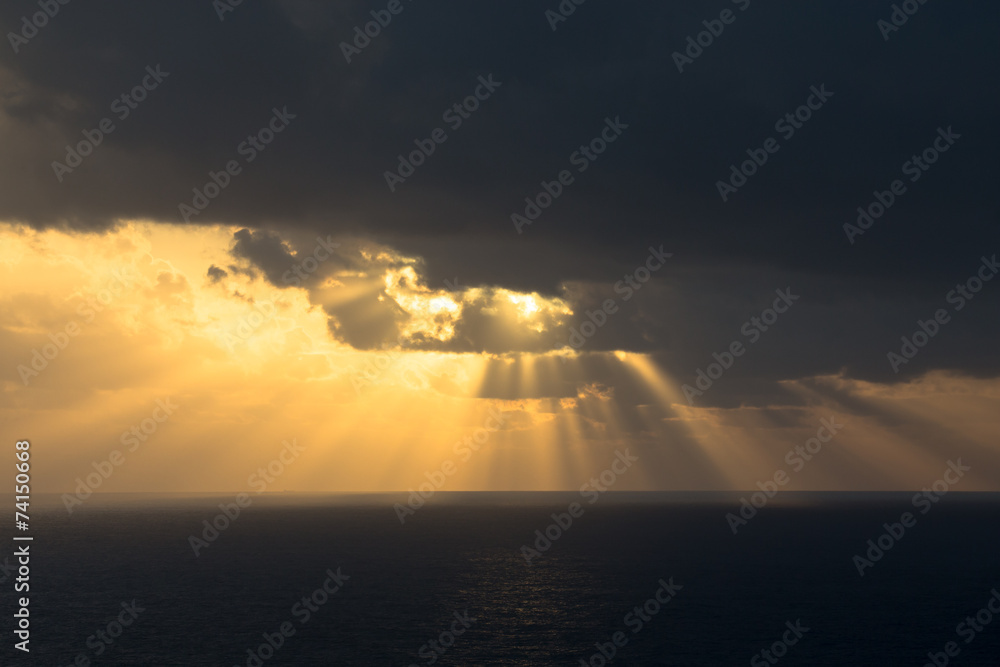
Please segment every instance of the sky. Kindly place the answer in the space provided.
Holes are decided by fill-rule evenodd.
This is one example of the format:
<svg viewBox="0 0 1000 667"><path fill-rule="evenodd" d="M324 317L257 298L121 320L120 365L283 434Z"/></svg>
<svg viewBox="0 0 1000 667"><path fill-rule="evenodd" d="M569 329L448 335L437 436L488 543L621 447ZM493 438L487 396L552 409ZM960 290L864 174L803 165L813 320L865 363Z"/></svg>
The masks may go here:
<svg viewBox="0 0 1000 667"><path fill-rule="evenodd" d="M39 4L17 0L0 8L0 236L0 421L5 438L32 440L36 492L68 493L84 483L102 492L222 492L246 490L258 469L283 461L266 490L334 493L406 491L428 482L445 491L576 490L626 451L638 459L614 490L745 490L787 473L786 490L916 490L932 485L955 460L971 467L961 490L1000 490L998 306L998 130L996 5L919 3L817 2L555 3L273 2L67 3L40 15Z"/></svg>

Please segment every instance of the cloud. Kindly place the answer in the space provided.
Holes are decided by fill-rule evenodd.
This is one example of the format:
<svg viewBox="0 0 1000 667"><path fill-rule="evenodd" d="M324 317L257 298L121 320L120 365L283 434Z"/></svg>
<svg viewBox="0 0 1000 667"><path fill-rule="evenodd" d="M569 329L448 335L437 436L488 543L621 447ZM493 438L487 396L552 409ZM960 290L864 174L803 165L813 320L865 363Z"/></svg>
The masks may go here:
<svg viewBox="0 0 1000 667"><path fill-rule="evenodd" d="M723 267L714 272L670 264L629 301L641 330L657 349L651 353L609 352L596 343L576 353L517 351L515 346L547 340L547 325L567 306L580 318L579 304L493 287L436 288L423 280L423 261L369 240L338 238L352 270L324 266L313 283L292 288L271 284L261 270L228 273L221 286L202 279L211 267L228 266L235 229L133 223L107 233L82 234L0 226L0 265L7 274L0 324L0 410L13 429L53 444L54 464L39 471L38 488L61 493L117 445L122 432L147 419L156 401L168 397L181 408L123 473L108 480L108 491L199 491L235 487L291 433L314 446L312 463L287 481L293 490L402 490L455 454L453 445L481 429L490 410L503 409L507 423L453 480L456 489L575 489L581 476L603 467L613 447L630 447L646 474L628 489L744 489L772 476L788 450L815 434L820 419L835 418L846 426L819 466L795 481L796 489L917 489L939 474L943 461L959 455L976 463L969 490L995 488L998 453L994 443L1000 382L959 373L929 372L903 382L863 381L840 372L802 376L813 368L831 367L882 331L858 329L848 314L859 285L816 282L805 276L790 283L800 297L692 407L680 395L680 384L740 332L742 322L774 304L775 275ZM874 292L862 319L881 322L887 333L913 304L890 293ZM489 314L505 329L460 339L465 311ZM440 350L357 350L399 333L406 349L437 340ZM912 362L963 340L946 328ZM332 339L327 300L349 329L337 333L351 344ZM582 300L599 298L606 286L590 285L567 292ZM459 342L511 351L474 354L451 351ZM191 455L214 452L195 476L188 471ZM988 302L973 301L955 315L971 314ZM605 324L609 343L624 342ZM297 257L304 239L287 243ZM868 311L886 310L884 321Z"/></svg>
<svg viewBox="0 0 1000 667"><path fill-rule="evenodd" d="M231 251L234 257L247 260L256 267L262 270L265 276L275 285L281 284L281 277L285 271L294 264L294 257L287 246L278 235L272 232L241 229L234 234L234 245Z"/></svg>
<svg viewBox="0 0 1000 667"><path fill-rule="evenodd" d="M207 271L207 275L212 283L217 283L222 279L229 275L227 271L213 264L214 265L210 265Z"/></svg>
<svg viewBox="0 0 1000 667"><path fill-rule="evenodd" d="M969 301L912 362L893 367L887 355L900 347L900 337L912 334L919 322L948 304L945 297L955 285L974 275L981 261L971 262L966 276L917 298L909 285L888 284L865 277L834 277L749 265L694 266L675 256L646 282L627 289L621 278L633 276L646 257L640 255L632 267L606 270L606 281L563 281L553 290L559 296L486 285L473 287L453 282L436 288L429 285L430 263L366 239L341 237L336 262L320 264L305 285L311 302L324 308L334 337L358 349L382 348L499 354L520 353L632 351L649 353L682 385L696 386L697 377L738 342L745 349L718 380L694 401L699 406L796 405L802 401L781 385L784 381L841 373L857 379L887 383L905 382L934 370L957 371L986 378L1000 373L1000 354L977 341L981 327L1000 327L1000 291L984 287L974 301ZM302 255L277 233L240 230L232 253L248 261L247 270L260 269L276 286L287 287L278 274ZM777 303L787 310L771 323L766 312Z"/></svg>
<svg viewBox="0 0 1000 667"><path fill-rule="evenodd" d="M721 405L788 399L780 382L829 372L891 384L936 369L993 377L1000 370L993 344L999 291L990 286L897 375L885 355L1000 243L996 197L999 96L992 86L1000 59L990 28L1000 16L1000 7L981 3L974 12L955 4L929 5L887 44L875 26L886 10L857 0L782 6L755 3L681 75L671 58L718 8L717 3L587 4L554 33L534 2L490 6L446 0L433 10L411 6L348 65L337 47L371 11L366 3L263 2L243 5L220 21L209 3L150 5L115 0L98 6L68 5L18 53L0 51L1 220L101 234L129 220L181 223L180 208L235 159L241 169L192 221L194 226L236 226L231 263L218 263L209 280L260 273L285 292L303 286L337 339L367 350L385 344L444 351L539 352L560 348L653 243L675 252L673 264L586 340L583 351L647 351L684 380L740 335L739 325L762 308L773 289L790 285L803 290L802 307L783 319L703 397ZM842 227L901 175L901 165L932 142L939 127L951 127L963 137L852 246ZM776 131L774 122L803 104L812 85L823 85L835 95L725 204L716 183ZM509 218L559 175L609 116L619 116L630 127L518 236ZM393 194L383 174L440 126L449 136ZM503 85L456 130L441 115L472 92L479 76L492 74ZM123 119L111 106L159 64L169 76ZM297 116L249 161L238 146L266 126L276 106ZM52 170L106 119L115 126L61 182ZM345 242L313 271L304 271L321 237ZM419 279L390 293L385 276L408 265ZM520 319L511 295L545 304L534 317ZM0 23L17 26L24 9L9 3L0 7Z"/></svg>

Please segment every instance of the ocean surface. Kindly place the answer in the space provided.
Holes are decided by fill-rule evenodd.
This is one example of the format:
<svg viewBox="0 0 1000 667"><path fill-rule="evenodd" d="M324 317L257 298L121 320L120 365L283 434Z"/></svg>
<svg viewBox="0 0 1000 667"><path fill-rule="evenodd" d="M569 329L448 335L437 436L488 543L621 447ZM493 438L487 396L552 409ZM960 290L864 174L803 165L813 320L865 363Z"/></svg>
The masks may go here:
<svg viewBox="0 0 1000 667"><path fill-rule="evenodd" d="M739 512L739 494L607 494L591 505L578 494L440 494L401 523L392 505L404 496L259 496L195 555L189 536L199 535L235 496L91 498L69 515L58 501L30 514L30 655L14 650L15 571L4 570L2 665L211 665L215 666L442 665L820 665L923 666L937 652L952 665L1000 665L1000 617L986 606L1000 586L1000 498L992 495L950 493L923 513L908 494L785 494L773 499L734 534L725 514ZM916 521L860 576L856 560L907 511ZM548 528L556 538L528 564L522 549ZM5 556L13 561L12 529L4 528ZM549 528L554 514L573 519L566 528ZM568 512L573 501L581 504L576 518ZM943 654L950 641L956 656Z"/></svg>

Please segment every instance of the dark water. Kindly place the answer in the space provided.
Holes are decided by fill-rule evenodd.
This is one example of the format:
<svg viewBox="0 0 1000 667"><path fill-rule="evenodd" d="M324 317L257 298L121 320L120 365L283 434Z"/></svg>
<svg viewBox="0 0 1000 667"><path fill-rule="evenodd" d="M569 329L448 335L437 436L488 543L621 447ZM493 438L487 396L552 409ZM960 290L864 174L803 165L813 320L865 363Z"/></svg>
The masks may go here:
<svg viewBox="0 0 1000 667"><path fill-rule="evenodd" d="M1000 501L990 496L950 494L923 516L914 510L908 493L873 496L846 496L766 507L734 536L723 518L732 502L643 502L603 500L590 507L529 567L519 549L579 495L550 495L513 503L495 495L471 504L427 505L401 526L389 504L346 506L259 498L196 559L187 537L218 512L220 498L111 506L94 501L68 516L61 506L34 516L30 583L32 651L28 658L14 650L12 578L5 581L2 665L71 665L81 655L96 665L247 665L248 652L287 621L295 631L263 665L427 665L434 656L425 645L450 629L467 609L467 628L433 665L579 665L621 630L626 640L609 665L744 665L783 636L788 621L809 628L776 664L786 665L922 665L951 640L961 649L951 665L1000 665L1000 613L968 642L955 631L959 622L983 608L1000 584ZM851 559L905 510L917 513L917 523L861 578ZM338 569L350 578L304 621L292 606L315 591ZM133 600L143 610L98 658L96 636ZM669 578L683 587L637 629L633 607L644 605Z"/></svg>

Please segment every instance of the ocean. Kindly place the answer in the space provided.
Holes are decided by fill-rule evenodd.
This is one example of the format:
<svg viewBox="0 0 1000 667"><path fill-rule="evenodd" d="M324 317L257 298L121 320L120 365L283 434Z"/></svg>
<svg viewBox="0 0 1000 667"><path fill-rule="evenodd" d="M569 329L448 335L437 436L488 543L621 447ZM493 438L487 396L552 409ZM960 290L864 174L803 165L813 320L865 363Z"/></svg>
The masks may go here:
<svg viewBox="0 0 1000 667"><path fill-rule="evenodd" d="M204 497L121 496L89 499L69 515L57 498L32 511L31 542L13 542L1 555L5 625L1 665L206 665L219 666L602 665L643 666L748 665L1000 665L1000 612L1000 581L1000 498L994 495L950 493L924 510L909 493L853 494L781 493L733 531L727 514L739 515L741 494L609 494L590 504L577 493L437 494L430 503L398 518L405 496L321 496L264 494L226 520L220 505L235 505L233 494ZM15 650L16 597L29 596L30 654ZM15 593L14 550L30 543L29 593Z"/></svg>

